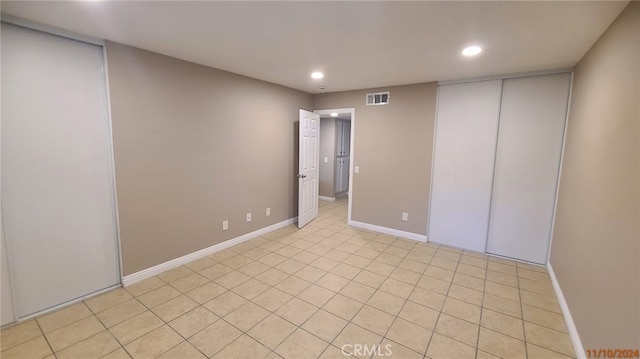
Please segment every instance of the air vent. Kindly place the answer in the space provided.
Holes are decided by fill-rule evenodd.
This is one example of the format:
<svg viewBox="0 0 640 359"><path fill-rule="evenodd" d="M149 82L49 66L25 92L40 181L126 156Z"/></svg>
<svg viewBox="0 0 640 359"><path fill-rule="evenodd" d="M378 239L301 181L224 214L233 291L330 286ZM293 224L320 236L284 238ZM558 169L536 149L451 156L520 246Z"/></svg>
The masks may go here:
<svg viewBox="0 0 640 359"><path fill-rule="evenodd" d="M387 105L389 102L389 92L380 92L378 93L371 93L366 95L366 105Z"/></svg>

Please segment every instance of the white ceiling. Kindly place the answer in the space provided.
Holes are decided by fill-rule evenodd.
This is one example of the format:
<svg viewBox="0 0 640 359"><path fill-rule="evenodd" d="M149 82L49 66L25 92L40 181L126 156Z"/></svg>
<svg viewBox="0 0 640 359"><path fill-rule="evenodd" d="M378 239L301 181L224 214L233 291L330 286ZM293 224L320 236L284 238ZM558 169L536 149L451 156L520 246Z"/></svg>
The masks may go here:
<svg viewBox="0 0 640 359"><path fill-rule="evenodd" d="M326 92L485 76L571 67L580 59L626 5L628 1L510 2L452 2L386 2L374 1L347 2L309 1L303 2L111 1L2 1L1 9L3 13L90 36L122 43L313 93L323 92L318 86L327 86ZM485 51L475 59L462 58L460 50L467 44L480 44ZM309 75L318 69L326 74L323 80L312 80Z"/></svg>

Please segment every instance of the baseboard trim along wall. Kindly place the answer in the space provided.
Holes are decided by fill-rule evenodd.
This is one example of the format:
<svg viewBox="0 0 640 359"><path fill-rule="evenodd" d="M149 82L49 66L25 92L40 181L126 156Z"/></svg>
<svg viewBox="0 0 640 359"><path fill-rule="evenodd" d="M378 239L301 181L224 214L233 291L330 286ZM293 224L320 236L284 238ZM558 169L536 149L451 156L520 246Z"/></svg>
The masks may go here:
<svg viewBox="0 0 640 359"><path fill-rule="evenodd" d="M567 303L565 299L550 262L547 262L547 267L553 287L565 321L576 355L576 359L586 359L586 355L578 333L577 329L573 320Z"/></svg>
<svg viewBox="0 0 640 359"><path fill-rule="evenodd" d="M125 276L122 280L122 285L126 287L135 283L188 263L249 240L289 225L297 223L297 217L289 219L234 238L180 257L168 261L132 274Z"/></svg>
<svg viewBox="0 0 640 359"><path fill-rule="evenodd" d="M330 202L334 202L336 199L335 197L319 196L318 195L319 200Z"/></svg>
<svg viewBox="0 0 640 359"><path fill-rule="evenodd" d="M381 233L400 237L414 240L422 242L427 242L427 236L395 229L366 223L357 221L348 220L348 225Z"/></svg>

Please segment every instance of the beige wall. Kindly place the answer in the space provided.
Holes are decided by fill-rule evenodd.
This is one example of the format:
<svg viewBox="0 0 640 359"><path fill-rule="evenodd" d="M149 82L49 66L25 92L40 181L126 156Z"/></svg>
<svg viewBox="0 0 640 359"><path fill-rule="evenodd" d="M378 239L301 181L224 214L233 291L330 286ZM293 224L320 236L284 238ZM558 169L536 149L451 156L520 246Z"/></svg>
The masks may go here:
<svg viewBox="0 0 640 359"><path fill-rule="evenodd" d="M297 183L294 175L297 169L297 122L299 108L312 110L312 96L302 92L107 41L115 160L124 276L287 219L297 216ZM222 220L229 220L230 230L222 232ZM252 223L245 223L245 212L253 212ZM271 207L271 217L265 217L266 207Z"/></svg>
<svg viewBox="0 0 640 359"><path fill-rule="evenodd" d="M567 302L585 349L609 349L638 348L640 333L640 238L639 221L640 215L639 136L640 108L640 2L630 4L577 65L575 69L573 92L562 170L557 212L550 259Z"/></svg>
<svg viewBox="0 0 640 359"><path fill-rule="evenodd" d="M314 109L355 108L355 121L352 121L352 131L355 131L353 160L355 166L359 166L360 174L354 174L352 193L352 220L423 235L426 233L433 136L437 87L436 83L421 84L323 94L314 96ZM365 93L390 90L390 104L383 106L365 106ZM405 222L401 220L402 212L409 212L409 221Z"/></svg>
<svg viewBox="0 0 640 359"><path fill-rule="evenodd" d="M327 118L325 119L321 119L320 128L320 149L319 184L319 195L327 197L335 197L335 186L336 132L336 122L334 118ZM324 164L324 158L327 157L328 162Z"/></svg>

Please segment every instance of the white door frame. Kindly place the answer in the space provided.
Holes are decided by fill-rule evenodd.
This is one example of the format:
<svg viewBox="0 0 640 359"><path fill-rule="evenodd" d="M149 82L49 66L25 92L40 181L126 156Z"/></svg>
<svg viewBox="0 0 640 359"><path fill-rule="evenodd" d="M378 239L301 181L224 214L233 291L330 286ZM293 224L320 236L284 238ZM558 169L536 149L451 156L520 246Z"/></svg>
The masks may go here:
<svg viewBox="0 0 640 359"><path fill-rule="evenodd" d="M348 208L347 223L351 225L352 219L352 199L354 191L353 183L354 167L354 158L355 119L355 108L337 108L333 109L329 109L315 110L313 112L318 114L322 116L325 115L329 115L333 112L342 113L349 113L351 117L350 139L349 172L349 188L347 192L348 194Z"/></svg>

